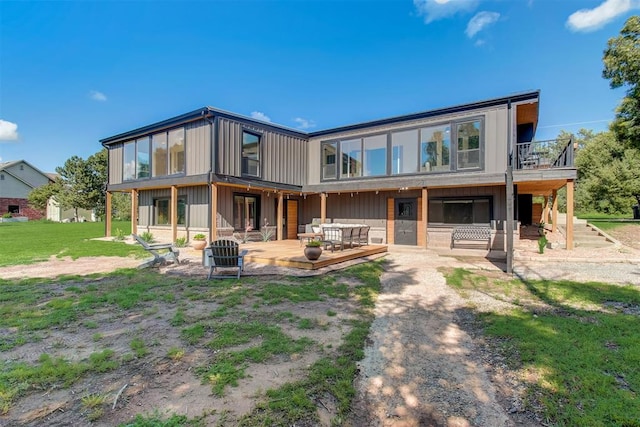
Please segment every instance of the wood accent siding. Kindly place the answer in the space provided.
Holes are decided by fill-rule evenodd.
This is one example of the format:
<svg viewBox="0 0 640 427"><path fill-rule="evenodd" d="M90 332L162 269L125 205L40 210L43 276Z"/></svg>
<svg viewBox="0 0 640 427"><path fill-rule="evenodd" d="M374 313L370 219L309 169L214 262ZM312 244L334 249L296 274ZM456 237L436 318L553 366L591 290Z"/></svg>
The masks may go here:
<svg viewBox="0 0 640 427"><path fill-rule="evenodd" d="M212 125L205 119L185 124L185 165L186 175L198 175L208 173L211 167L211 137L212 133L211 128Z"/></svg>
<svg viewBox="0 0 640 427"><path fill-rule="evenodd" d="M417 204L416 208L417 210L417 246L424 247L426 239L425 227L425 223L422 208L422 197L417 197Z"/></svg>
<svg viewBox="0 0 640 427"><path fill-rule="evenodd" d="M390 196L387 200L387 225L386 230L387 228L387 240L386 238L388 244L394 244L394 234L395 230L394 226L395 210L395 199Z"/></svg>
<svg viewBox="0 0 640 427"><path fill-rule="evenodd" d="M287 219L286 230L286 239L297 239L298 227L298 200L286 200L287 210L286 217Z"/></svg>
<svg viewBox="0 0 640 427"><path fill-rule="evenodd" d="M224 175L242 177L241 163L242 133L243 129L261 135L260 162L261 174L260 179L266 181L296 185L304 185L306 177L306 172L307 144L305 139L287 135L280 134L271 130L251 124L234 121L224 118L218 118L218 124L217 173Z"/></svg>

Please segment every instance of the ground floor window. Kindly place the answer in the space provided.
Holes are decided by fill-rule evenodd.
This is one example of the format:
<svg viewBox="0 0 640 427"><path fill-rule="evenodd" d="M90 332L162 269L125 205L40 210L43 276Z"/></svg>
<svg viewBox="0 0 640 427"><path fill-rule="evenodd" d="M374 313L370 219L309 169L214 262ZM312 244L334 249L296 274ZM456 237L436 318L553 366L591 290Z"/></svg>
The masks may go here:
<svg viewBox="0 0 640 427"><path fill-rule="evenodd" d="M474 198L451 198L429 199L429 209L428 213L429 223L439 224L489 224L492 218L492 197L478 197Z"/></svg>
<svg viewBox="0 0 640 427"><path fill-rule="evenodd" d="M155 199L154 204L154 225L171 225L171 219L170 210L171 198L162 198L160 199ZM179 197L177 201L177 225L186 225L186 197Z"/></svg>
<svg viewBox="0 0 640 427"><path fill-rule="evenodd" d="M234 194L233 217L233 226L236 231L243 231L258 230L260 226L259 221L259 216L260 208L259 204L260 200L258 196L243 194Z"/></svg>
<svg viewBox="0 0 640 427"><path fill-rule="evenodd" d="M8 213L14 214L18 214L20 213L20 209L19 205L8 205Z"/></svg>

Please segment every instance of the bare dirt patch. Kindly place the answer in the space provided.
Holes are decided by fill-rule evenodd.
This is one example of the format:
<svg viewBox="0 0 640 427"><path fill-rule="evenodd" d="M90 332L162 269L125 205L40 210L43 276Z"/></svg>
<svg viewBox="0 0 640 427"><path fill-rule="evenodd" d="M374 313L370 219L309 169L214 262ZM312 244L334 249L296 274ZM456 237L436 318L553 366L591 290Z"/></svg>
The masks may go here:
<svg viewBox="0 0 640 427"><path fill-rule="evenodd" d="M619 226L606 232L616 239L624 245L636 249L640 249L640 226L633 224Z"/></svg>

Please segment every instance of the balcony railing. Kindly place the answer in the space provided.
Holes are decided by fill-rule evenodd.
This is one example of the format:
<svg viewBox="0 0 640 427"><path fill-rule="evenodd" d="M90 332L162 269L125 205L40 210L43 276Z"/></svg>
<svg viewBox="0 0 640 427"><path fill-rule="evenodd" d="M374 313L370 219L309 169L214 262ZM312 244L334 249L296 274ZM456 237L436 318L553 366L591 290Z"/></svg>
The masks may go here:
<svg viewBox="0 0 640 427"><path fill-rule="evenodd" d="M516 144L513 167L517 170L530 169L557 168L573 167L574 157L574 147L572 139L560 139L541 141L536 141Z"/></svg>

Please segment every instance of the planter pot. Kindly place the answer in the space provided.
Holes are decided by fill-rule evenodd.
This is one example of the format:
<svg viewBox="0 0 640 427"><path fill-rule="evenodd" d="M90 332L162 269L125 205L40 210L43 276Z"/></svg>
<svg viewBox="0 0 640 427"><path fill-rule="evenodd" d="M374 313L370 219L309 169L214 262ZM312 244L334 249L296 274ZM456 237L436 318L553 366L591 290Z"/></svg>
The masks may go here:
<svg viewBox="0 0 640 427"><path fill-rule="evenodd" d="M304 250L305 257L309 260L317 260L320 256L322 252L322 247L318 247L307 246Z"/></svg>
<svg viewBox="0 0 640 427"><path fill-rule="evenodd" d="M206 240L195 240L191 242L191 244L192 248L196 250L202 250L206 247L207 243Z"/></svg>

